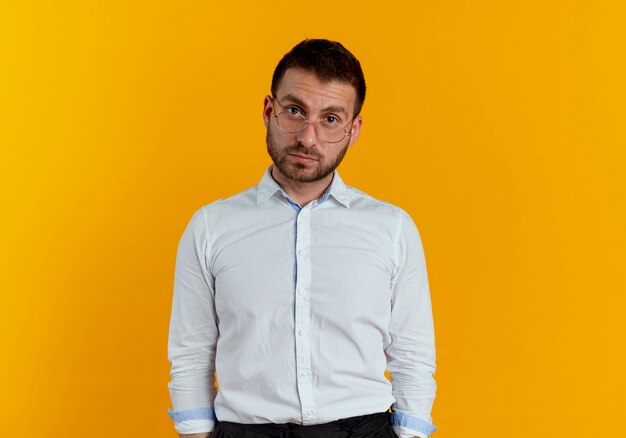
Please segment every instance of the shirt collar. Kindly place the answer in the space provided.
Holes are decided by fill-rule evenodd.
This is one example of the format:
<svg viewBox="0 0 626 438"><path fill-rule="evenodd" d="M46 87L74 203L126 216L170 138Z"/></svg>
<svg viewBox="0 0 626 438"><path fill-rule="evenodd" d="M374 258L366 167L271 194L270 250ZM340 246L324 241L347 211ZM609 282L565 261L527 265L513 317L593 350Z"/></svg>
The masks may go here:
<svg viewBox="0 0 626 438"><path fill-rule="evenodd" d="M331 196L348 209L350 202L350 195L347 187L339 175L339 174L335 169L332 183L319 199L318 203L324 202ZM287 197L287 195L273 178L271 175L272 166L270 165L264 174L257 186L257 204L265 201L271 197L277 192L280 192Z"/></svg>

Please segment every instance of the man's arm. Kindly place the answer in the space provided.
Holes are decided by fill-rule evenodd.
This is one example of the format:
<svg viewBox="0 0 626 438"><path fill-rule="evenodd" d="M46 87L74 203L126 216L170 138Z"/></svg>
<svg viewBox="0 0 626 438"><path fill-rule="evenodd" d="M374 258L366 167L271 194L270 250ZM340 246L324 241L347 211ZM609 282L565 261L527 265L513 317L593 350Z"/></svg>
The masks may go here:
<svg viewBox="0 0 626 438"><path fill-rule="evenodd" d="M396 246L397 270L392 281L392 303L390 327L391 343L386 351L388 363L387 368L391 373L393 392L396 401L392 407L392 423L394 430L401 438L418 437L426 437L436 430L431 420L430 414L435 397L436 385L433 375L436 367L433 321L429 288L424 255L420 236L411 218L402 210L398 222Z"/></svg>
<svg viewBox="0 0 626 438"><path fill-rule="evenodd" d="M215 351L218 333L216 322L214 298L214 279L209 269L208 256L210 249L204 209L200 209L191 219L179 243L176 263L173 300L168 343L168 358L171 364L169 388L173 409L168 412L175 424L176 431L182 436L205 437L213 430L215 417L213 407L216 394L215 379Z"/></svg>

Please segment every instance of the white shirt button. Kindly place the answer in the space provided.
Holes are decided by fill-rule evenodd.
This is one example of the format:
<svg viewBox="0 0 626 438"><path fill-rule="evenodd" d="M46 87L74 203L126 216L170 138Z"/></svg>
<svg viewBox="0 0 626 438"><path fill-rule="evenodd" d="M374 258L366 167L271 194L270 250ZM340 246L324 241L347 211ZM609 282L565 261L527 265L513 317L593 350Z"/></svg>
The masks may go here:
<svg viewBox="0 0 626 438"><path fill-rule="evenodd" d="M305 331L301 329L299 331L298 329L298 334L299 336L303 336L305 333Z"/></svg>
<svg viewBox="0 0 626 438"><path fill-rule="evenodd" d="M298 251L298 255L303 256L305 255L305 251L301 249L299 250Z"/></svg>

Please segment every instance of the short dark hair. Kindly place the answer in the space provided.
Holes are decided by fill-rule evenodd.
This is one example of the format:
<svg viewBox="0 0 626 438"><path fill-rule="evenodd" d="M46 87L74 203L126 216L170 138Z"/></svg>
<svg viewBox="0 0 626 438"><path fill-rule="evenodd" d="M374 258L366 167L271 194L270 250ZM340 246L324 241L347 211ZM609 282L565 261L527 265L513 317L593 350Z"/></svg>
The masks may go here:
<svg viewBox="0 0 626 438"><path fill-rule="evenodd" d="M350 84L356 89L356 99L354 111L354 117L360 113L365 98L366 90L365 80L359 60L339 42L322 39L305 39L292 48L290 52L284 55L276 67L272 79L271 91L274 96L287 69L292 68L300 68L315 73L321 83L328 83L332 81L337 81Z"/></svg>

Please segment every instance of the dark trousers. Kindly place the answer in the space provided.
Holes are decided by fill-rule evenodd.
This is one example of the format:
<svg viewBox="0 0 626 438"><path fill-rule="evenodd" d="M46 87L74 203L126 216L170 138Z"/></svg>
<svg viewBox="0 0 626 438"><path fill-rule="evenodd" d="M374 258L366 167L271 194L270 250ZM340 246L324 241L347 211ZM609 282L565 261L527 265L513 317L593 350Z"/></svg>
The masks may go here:
<svg viewBox="0 0 626 438"><path fill-rule="evenodd" d="M384 412L338 420L330 423L305 426L291 423L281 424L243 424L228 422L216 422L216 426L210 438L397 438L391 427L390 418L390 413Z"/></svg>

